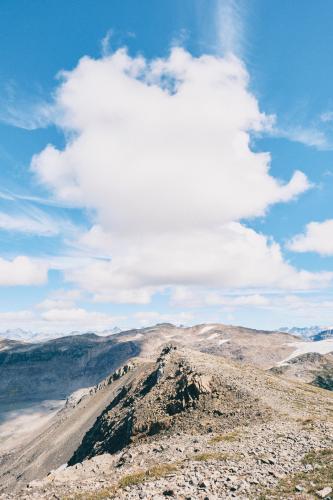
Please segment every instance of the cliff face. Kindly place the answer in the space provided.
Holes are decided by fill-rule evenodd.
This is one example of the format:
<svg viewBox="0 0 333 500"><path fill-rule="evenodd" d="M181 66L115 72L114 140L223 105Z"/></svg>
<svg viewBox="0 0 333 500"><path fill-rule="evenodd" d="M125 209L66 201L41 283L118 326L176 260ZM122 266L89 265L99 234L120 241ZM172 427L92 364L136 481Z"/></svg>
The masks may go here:
<svg viewBox="0 0 333 500"><path fill-rule="evenodd" d="M91 334L61 338L44 343L32 344L15 343L0 351L0 401L15 401L53 399L64 399L72 392L82 387L88 387L96 384L114 370L131 358L139 353L139 346L133 342L119 342L111 337L104 338Z"/></svg>

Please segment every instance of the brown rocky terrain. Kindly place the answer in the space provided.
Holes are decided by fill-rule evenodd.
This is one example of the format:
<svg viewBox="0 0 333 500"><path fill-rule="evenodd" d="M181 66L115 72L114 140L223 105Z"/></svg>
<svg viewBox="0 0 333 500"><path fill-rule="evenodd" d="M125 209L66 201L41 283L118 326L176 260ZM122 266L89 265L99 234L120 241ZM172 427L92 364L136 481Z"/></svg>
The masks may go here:
<svg viewBox="0 0 333 500"><path fill-rule="evenodd" d="M333 390L333 354L329 353L325 355L315 352L310 352L295 357L276 367L271 368L271 372L277 375L296 380L300 380L328 390Z"/></svg>
<svg viewBox="0 0 333 500"><path fill-rule="evenodd" d="M1 468L2 499L18 498L129 499L156 499L170 497L182 499L253 498L328 498L332 487L333 455L333 393L304 383L282 378L256 367L193 350L174 342L163 347L156 360L149 356L138 358L94 388L69 401L64 409L57 414L51 426L38 437L19 455L12 457ZM60 466L67 462L71 465L65 468Z"/></svg>

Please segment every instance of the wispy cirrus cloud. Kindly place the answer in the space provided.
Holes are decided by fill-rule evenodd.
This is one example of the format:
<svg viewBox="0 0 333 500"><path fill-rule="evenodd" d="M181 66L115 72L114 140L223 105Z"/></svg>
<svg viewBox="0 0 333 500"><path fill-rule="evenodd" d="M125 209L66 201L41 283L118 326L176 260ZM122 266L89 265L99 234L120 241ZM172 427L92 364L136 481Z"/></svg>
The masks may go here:
<svg viewBox="0 0 333 500"><path fill-rule="evenodd" d="M103 57L109 55L110 51L110 45L111 39L114 33L115 32L111 29L109 29L104 36L101 41L101 53Z"/></svg>
<svg viewBox="0 0 333 500"><path fill-rule="evenodd" d="M244 2L241 0L216 0L215 12L216 34L217 51L221 54L233 54L243 58L244 54L244 49L246 42L246 10Z"/></svg>
<svg viewBox="0 0 333 500"><path fill-rule="evenodd" d="M3 212L0 212L0 230L30 234L34 234L44 236L54 236L60 234L60 227L59 223L44 214L38 214L30 215L30 217L23 215L14 215Z"/></svg>
<svg viewBox="0 0 333 500"><path fill-rule="evenodd" d="M41 209L36 202L32 202L30 197L18 197L18 196L0 192L0 200L1 204L0 215L0 231L15 232L27 235L34 235L46 237L52 237L59 236L68 238L73 237L82 230L67 217L63 215L59 215L57 211L53 209Z"/></svg>
<svg viewBox="0 0 333 500"><path fill-rule="evenodd" d="M283 138L293 142L297 142L316 149L326 151L333 149L333 142L329 136L329 133L319 125L310 126L304 125L303 126L291 124L282 126L277 119L268 134L277 138Z"/></svg>
<svg viewBox="0 0 333 500"><path fill-rule="evenodd" d="M333 111L329 110L330 111L323 112L320 116L320 120L325 123L332 122L333 120Z"/></svg>
<svg viewBox="0 0 333 500"><path fill-rule="evenodd" d="M0 121L9 125L27 130L33 130L46 127L54 121L54 109L50 101L48 102L37 93L39 92L25 92L21 87L20 89L14 81L8 81L4 87L3 85L0 101Z"/></svg>
<svg viewBox="0 0 333 500"><path fill-rule="evenodd" d="M46 206L58 208L73 208L77 207L77 203L73 203L69 200L65 201L59 200L52 197L45 197L32 194L14 192L10 190L0 190L0 200L4 200L16 202L29 202L36 205Z"/></svg>

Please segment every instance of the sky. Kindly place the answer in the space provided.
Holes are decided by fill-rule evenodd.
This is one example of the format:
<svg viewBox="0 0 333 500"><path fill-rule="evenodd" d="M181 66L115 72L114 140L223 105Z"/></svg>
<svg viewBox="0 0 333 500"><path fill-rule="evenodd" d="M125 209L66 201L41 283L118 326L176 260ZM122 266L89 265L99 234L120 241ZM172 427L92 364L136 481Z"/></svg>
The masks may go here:
<svg viewBox="0 0 333 500"><path fill-rule="evenodd" d="M305 1L243 0L97 0L1 0L0 15L0 332L12 327L47 333L139 327L165 322L178 324L223 323L266 329L296 325L333 325L333 31L333 3L329 0Z"/></svg>

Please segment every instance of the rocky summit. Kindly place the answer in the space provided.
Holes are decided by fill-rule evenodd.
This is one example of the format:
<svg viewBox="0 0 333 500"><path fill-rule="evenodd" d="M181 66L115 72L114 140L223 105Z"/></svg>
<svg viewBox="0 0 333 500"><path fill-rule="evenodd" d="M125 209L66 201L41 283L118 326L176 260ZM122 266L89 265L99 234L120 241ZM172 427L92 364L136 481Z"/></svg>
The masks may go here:
<svg viewBox="0 0 333 500"><path fill-rule="evenodd" d="M131 359L93 387L74 393L59 412L27 442L3 456L0 465L0 496L2 500L17 499L158 499L168 498L184 499L271 498L330 498L332 493L333 463L333 392L316 386L242 361L201 351L178 341L170 341L154 350L152 345L142 350L142 354ZM317 355L307 356L307 363L320 361Z"/></svg>

